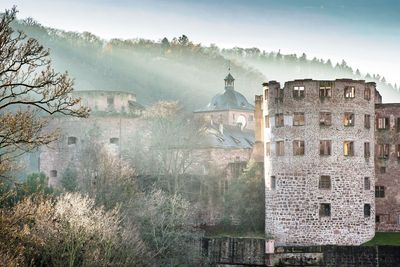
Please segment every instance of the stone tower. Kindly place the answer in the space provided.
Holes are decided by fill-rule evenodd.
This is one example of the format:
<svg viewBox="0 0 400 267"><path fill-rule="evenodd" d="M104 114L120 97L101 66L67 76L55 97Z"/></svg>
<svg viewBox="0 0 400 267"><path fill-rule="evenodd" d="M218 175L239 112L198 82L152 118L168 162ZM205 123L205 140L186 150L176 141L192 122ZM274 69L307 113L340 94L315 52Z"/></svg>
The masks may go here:
<svg viewBox="0 0 400 267"><path fill-rule="evenodd" d="M374 186L374 106L375 84L362 81L342 79L333 81L299 80L286 82L283 88L275 80L264 84L263 101L264 131L264 157L266 196L266 233L273 236L277 244L288 245L321 245L326 244L349 245L359 245L371 239L374 235L375 217Z"/></svg>

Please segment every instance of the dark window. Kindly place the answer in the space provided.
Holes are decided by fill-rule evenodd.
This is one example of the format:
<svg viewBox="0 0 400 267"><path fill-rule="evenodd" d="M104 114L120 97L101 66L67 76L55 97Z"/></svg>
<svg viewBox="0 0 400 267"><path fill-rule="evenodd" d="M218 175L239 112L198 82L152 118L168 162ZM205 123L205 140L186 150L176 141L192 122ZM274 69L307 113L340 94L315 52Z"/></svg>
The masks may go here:
<svg viewBox="0 0 400 267"><path fill-rule="evenodd" d="M266 142L265 152L266 156L270 156L271 154L270 146L270 142Z"/></svg>
<svg viewBox="0 0 400 267"><path fill-rule="evenodd" d="M284 126L284 117L283 113L278 113L280 114L276 114L275 117L275 127L280 127Z"/></svg>
<svg viewBox="0 0 400 267"><path fill-rule="evenodd" d="M368 177L364 177L364 190L370 190L371 186L370 178Z"/></svg>
<svg viewBox="0 0 400 267"><path fill-rule="evenodd" d="M370 123L371 125L370 120L370 115L366 114L364 116L364 127L367 129L371 128L370 127Z"/></svg>
<svg viewBox="0 0 400 267"><path fill-rule="evenodd" d="M276 189L276 177L275 176L271 176L271 189L274 190Z"/></svg>
<svg viewBox="0 0 400 267"><path fill-rule="evenodd" d="M305 123L305 116L303 112L295 112L294 115L293 122L293 126L303 126Z"/></svg>
<svg viewBox="0 0 400 267"><path fill-rule="evenodd" d="M323 126L330 126L331 124L332 119L331 118L331 113L329 112L320 112L320 125Z"/></svg>
<svg viewBox="0 0 400 267"><path fill-rule="evenodd" d="M381 130L384 129L389 129L389 118L387 117L379 117L381 118L377 118L377 129Z"/></svg>
<svg viewBox="0 0 400 267"><path fill-rule="evenodd" d="M382 174L386 173L386 167L380 167L380 173Z"/></svg>
<svg viewBox="0 0 400 267"><path fill-rule="evenodd" d="M110 138L110 144L119 144L119 138L113 137L114 138Z"/></svg>
<svg viewBox="0 0 400 267"><path fill-rule="evenodd" d="M69 136L67 141L68 145L75 144L77 143L77 138L72 136Z"/></svg>
<svg viewBox="0 0 400 267"><path fill-rule="evenodd" d="M294 86L293 89L293 98L298 98L296 99L303 98L304 98L305 94L305 87L303 86Z"/></svg>
<svg viewBox="0 0 400 267"><path fill-rule="evenodd" d="M364 217L370 217L371 215L371 205L369 204L364 204Z"/></svg>
<svg viewBox="0 0 400 267"><path fill-rule="evenodd" d="M371 98L371 89L369 88L365 88L364 93L364 99L369 101Z"/></svg>
<svg viewBox="0 0 400 267"><path fill-rule="evenodd" d="M108 107L114 107L114 97L113 96L109 96L108 98L107 96L107 101Z"/></svg>
<svg viewBox="0 0 400 267"><path fill-rule="evenodd" d="M284 141L277 141L276 144L276 156L284 156Z"/></svg>
<svg viewBox="0 0 400 267"><path fill-rule="evenodd" d="M397 125L396 123L397 128L396 128L398 133L399 131L400 133L400 118L397 118L397 122L396 120Z"/></svg>
<svg viewBox="0 0 400 267"><path fill-rule="evenodd" d="M370 143L368 142L364 142L364 157L370 157Z"/></svg>
<svg viewBox="0 0 400 267"><path fill-rule="evenodd" d="M331 216L331 205L328 203L321 203L320 206L319 213L320 217L327 217Z"/></svg>
<svg viewBox="0 0 400 267"><path fill-rule="evenodd" d="M270 90L266 89L264 91L264 99L267 100L268 100L268 97L269 91Z"/></svg>
<svg viewBox="0 0 400 267"><path fill-rule="evenodd" d="M324 156L331 155L331 141L329 140L321 140L320 143L320 155L326 155Z"/></svg>
<svg viewBox="0 0 400 267"><path fill-rule="evenodd" d="M348 99L350 98L354 98L355 96L355 87L351 86L346 86L344 90L344 97Z"/></svg>
<svg viewBox="0 0 400 267"><path fill-rule="evenodd" d="M376 223L380 223L380 215L376 215L375 217L375 221Z"/></svg>
<svg viewBox="0 0 400 267"><path fill-rule="evenodd" d="M293 155L297 156L298 155L304 155L305 151L305 148L304 141L300 140L297 140L293 141Z"/></svg>
<svg viewBox="0 0 400 267"><path fill-rule="evenodd" d="M344 156L354 156L354 142L352 141L345 141L344 144Z"/></svg>
<svg viewBox="0 0 400 267"><path fill-rule="evenodd" d="M265 128L270 128L270 122L269 115L266 115L265 118Z"/></svg>
<svg viewBox="0 0 400 267"><path fill-rule="evenodd" d="M383 186L375 186L375 197L378 198L384 198L385 196L385 187Z"/></svg>
<svg viewBox="0 0 400 267"><path fill-rule="evenodd" d="M396 153L397 159L400 159L400 144L397 144L396 147Z"/></svg>
<svg viewBox="0 0 400 267"><path fill-rule="evenodd" d="M50 177L57 177L57 170L51 170L50 173Z"/></svg>
<svg viewBox="0 0 400 267"><path fill-rule="evenodd" d="M380 158L386 159L389 158L390 148L390 144L378 144L377 147L377 157Z"/></svg>
<svg viewBox="0 0 400 267"><path fill-rule="evenodd" d="M319 183L319 189L331 189L331 180L330 176L320 176Z"/></svg>
<svg viewBox="0 0 400 267"><path fill-rule="evenodd" d="M350 113L346 112L345 114L344 112L344 119L343 117L344 126L354 126L354 123L355 117L354 113Z"/></svg>

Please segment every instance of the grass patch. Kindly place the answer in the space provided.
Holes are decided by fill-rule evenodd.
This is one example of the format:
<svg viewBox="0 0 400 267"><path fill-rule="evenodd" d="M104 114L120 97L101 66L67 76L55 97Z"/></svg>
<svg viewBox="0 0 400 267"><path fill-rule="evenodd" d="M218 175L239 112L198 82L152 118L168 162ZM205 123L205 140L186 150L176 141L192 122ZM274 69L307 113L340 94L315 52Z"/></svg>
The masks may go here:
<svg viewBox="0 0 400 267"><path fill-rule="evenodd" d="M387 245L400 246L400 232L377 232L372 240L369 241L363 244L363 246L368 246L383 245Z"/></svg>

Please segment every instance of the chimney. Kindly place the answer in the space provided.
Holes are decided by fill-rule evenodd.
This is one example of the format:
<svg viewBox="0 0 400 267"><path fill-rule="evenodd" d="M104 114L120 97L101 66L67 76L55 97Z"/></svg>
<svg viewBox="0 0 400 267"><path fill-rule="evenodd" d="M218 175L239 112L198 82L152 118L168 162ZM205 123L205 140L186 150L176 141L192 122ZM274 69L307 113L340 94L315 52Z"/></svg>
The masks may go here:
<svg viewBox="0 0 400 267"><path fill-rule="evenodd" d="M262 142L264 138L263 139L264 132L263 113L262 107L263 101L263 95L256 95L255 98L255 109L254 113L255 123L255 141L258 142L256 141Z"/></svg>

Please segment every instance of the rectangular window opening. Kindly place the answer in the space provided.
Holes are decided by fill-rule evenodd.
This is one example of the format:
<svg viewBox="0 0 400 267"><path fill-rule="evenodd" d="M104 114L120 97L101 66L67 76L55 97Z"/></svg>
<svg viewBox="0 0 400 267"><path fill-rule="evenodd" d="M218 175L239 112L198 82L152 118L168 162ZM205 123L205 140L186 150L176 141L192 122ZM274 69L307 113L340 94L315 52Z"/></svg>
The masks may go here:
<svg viewBox="0 0 400 267"><path fill-rule="evenodd" d="M305 87L303 86L294 86L293 89L293 98L297 99L301 98L304 98L305 94Z"/></svg>
<svg viewBox="0 0 400 267"><path fill-rule="evenodd" d="M347 99L354 98L355 96L355 87L353 86L346 86L344 90L344 97Z"/></svg>
<svg viewBox="0 0 400 267"><path fill-rule="evenodd" d="M344 150L344 156L354 156L354 142L352 141L345 141L344 144L343 148Z"/></svg>
<svg viewBox="0 0 400 267"><path fill-rule="evenodd" d="M331 189L331 177L329 176L323 175L325 176L320 176L319 183L319 189Z"/></svg>
<svg viewBox="0 0 400 267"><path fill-rule="evenodd" d="M331 215L331 205L328 203L321 203L320 206L319 213L320 217L330 217Z"/></svg>
<svg viewBox="0 0 400 267"><path fill-rule="evenodd" d="M330 126L332 122L331 113L329 112L320 112L320 126Z"/></svg>
<svg viewBox="0 0 400 267"><path fill-rule="evenodd" d="M284 156L284 141L277 141L276 144L276 155L279 156Z"/></svg>
<svg viewBox="0 0 400 267"><path fill-rule="evenodd" d="M294 113L293 122L293 126L304 126L305 124L305 116L303 112L296 112Z"/></svg>
<svg viewBox="0 0 400 267"><path fill-rule="evenodd" d="M355 122L355 117L354 113L352 113L346 112L345 114L344 112L344 116L343 123L344 121L344 126L354 126Z"/></svg>
<svg viewBox="0 0 400 267"><path fill-rule="evenodd" d="M276 114L275 117L275 127L283 127L284 125L284 117L283 113L278 113L280 114Z"/></svg>
<svg viewBox="0 0 400 267"><path fill-rule="evenodd" d="M385 196L385 187L383 186L375 186L375 197L378 198L384 198Z"/></svg>
<svg viewBox="0 0 400 267"><path fill-rule="evenodd" d="M305 151L305 147L304 142L303 140L297 140L293 141L293 155L297 156L302 155L304 155Z"/></svg>
<svg viewBox="0 0 400 267"><path fill-rule="evenodd" d="M331 141L329 140L321 140L320 143L320 155L324 156L328 156L331 155Z"/></svg>

